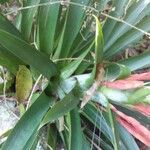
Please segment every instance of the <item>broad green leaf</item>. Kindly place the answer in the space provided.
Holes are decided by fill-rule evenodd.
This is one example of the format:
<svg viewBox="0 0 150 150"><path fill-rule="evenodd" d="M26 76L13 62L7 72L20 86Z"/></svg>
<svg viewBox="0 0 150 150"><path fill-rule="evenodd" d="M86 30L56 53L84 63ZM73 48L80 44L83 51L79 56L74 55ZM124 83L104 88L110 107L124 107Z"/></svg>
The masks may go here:
<svg viewBox="0 0 150 150"><path fill-rule="evenodd" d="M54 44L54 39L55 33L57 22L58 17L60 17L59 14L59 8L60 4L48 4L39 8L38 18L39 26L39 38L40 50L50 55L52 53ZM41 3L39 4L43 4L49 2L55 2L55 0L50 1L48 0L41 0Z"/></svg>
<svg viewBox="0 0 150 150"><path fill-rule="evenodd" d="M102 76L103 72L104 72L102 62L103 64L103 51L104 43L102 29L101 25L97 17L95 15L94 17L96 21L96 26L95 41L95 59L94 66L91 73L89 78L87 79L86 83L86 87L88 87L88 88L92 86L93 86L94 80L96 80L96 82L101 82L99 81L103 79L100 78L103 78L103 74ZM85 103L83 100L83 103L81 105L84 103Z"/></svg>
<svg viewBox="0 0 150 150"><path fill-rule="evenodd" d="M103 106L106 107L107 107L108 103L108 101L106 97L107 96L103 96L105 95L101 92L98 92L101 90L98 89L94 96L93 96L91 100L98 103Z"/></svg>
<svg viewBox="0 0 150 150"><path fill-rule="evenodd" d="M82 150L90 150L90 144L83 133L82 131Z"/></svg>
<svg viewBox="0 0 150 150"><path fill-rule="evenodd" d="M7 19L6 20L6 16L5 18L1 13L0 15L0 30L3 30L8 32L12 34L14 34L20 38L21 38L21 34L20 33L11 22Z"/></svg>
<svg viewBox="0 0 150 150"><path fill-rule="evenodd" d="M150 123L150 117L148 116L146 116L135 110L127 106L121 105L117 103L114 103L113 101L113 105L120 111L124 113L129 116L134 118L138 121L143 125L146 127L148 127Z"/></svg>
<svg viewBox="0 0 150 150"><path fill-rule="evenodd" d="M143 1L138 1L133 4L135 5L132 5L126 13L125 18L123 18L125 21L133 25L137 25L135 24L139 22L139 16L144 10L145 9L150 6L148 5L150 2L147 0L141 0ZM116 40L128 31L130 31L128 30L132 28L127 25L123 23L118 22L115 26L110 37L109 38L109 42L108 40L105 47L105 51L112 48L111 47L115 42L116 44Z"/></svg>
<svg viewBox="0 0 150 150"><path fill-rule="evenodd" d="M77 58L79 59L72 62L62 69L61 73L61 77L65 79L67 78L75 72L75 71L82 62L83 60L90 51L93 45L93 42L85 51L84 50L82 54L79 54L81 55Z"/></svg>
<svg viewBox="0 0 150 150"><path fill-rule="evenodd" d="M101 23L100 22L96 16L94 16L94 17L96 21L96 26L95 41L95 63L98 64L102 63L103 59L103 53L104 41L103 36Z"/></svg>
<svg viewBox="0 0 150 150"><path fill-rule="evenodd" d="M33 134L29 139L23 149L24 150L29 150L30 149L31 150L32 147L35 143L35 141L36 143L38 138L39 140L38 133L40 133L36 130L34 134L33 132Z"/></svg>
<svg viewBox="0 0 150 150"><path fill-rule="evenodd" d="M23 149L30 138L35 132L35 131L38 127L42 119L46 113L49 108L51 104L52 98L47 97L45 94L42 94L36 101L28 110L19 121L14 128L11 133L4 145L3 144L2 150L16 150L16 148L19 149Z"/></svg>
<svg viewBox="0 0 150 150"><path fill-rule="evenodd" d="M126 6L127 5L129 0L124 0L122 1L118 0L114 0L113 6L115 9L115 11L112 11L110 14L111 16L119 18L123 16L125 12ZM103 28L104 38L105 43L107 43L109 40L110 35L113 34L112 31L114 28L117 22L116 20L110 19L108 17L105 23Z"/></svg>
<svg viewBox="0 0 150 150"><path fill-rule="evenodd" d="M56 68L53 62L47 57L43 54L32 47L26 42L9 33L2 30L0 30L0 44L8 50L8 52L9 52L21 59L21 60L27 64L32 66L36 68L41 73L47 77L49 79L51 78L49 77L56 75Z"/></svg>
<svg viewBox="0 0 150 150"><path fill-rule="evenodd" d="M84 116L94 125L101 131L110 142L112 142L114 137L112 131L110 127L107 123L104 117L103 116L102 112L100 112L97 108L90 104L86 104L84 107L83 112L82 111L83 116ZM97 120L95 123L95 119L97 118Z"/></svg>
<svg viewBox="0 0 150 150"><path fill-rule="evenodd" d="M69 55L71 46L72 46L73 42L75 39L77 35L80 30L82 24L84 20L84 18L85 10L80 6L78 6L70 4L69 9L67 15L66 29L65 30L63 43L62 48L61 54L61 58L65 58ZM72 0L69 2L78 3L84 5L88 5L89 1L89 0ZM68 41L69 38L69 43Z"/></svg>
<svg viewBox="0 0 150 150"><path fill-rule="evenodd" d="M118 62L124 65L130 69L131 71L135 71L136 70L150 67L150 50L148 50L148 51L141 54L137 56L131 57L127 59L120 61Z"/></svg>
<svg viewBox="0 0 150 150"><path fill-rule="evenodd" d="M56 124L50 124L48 127L48 135L47 142L52 148L53 149L55 150L57 145L57 135L58 137L57 129L55 125Z"/></svg>
<svg viewBox="0 0 150 150"><path fill-rule="evenodd" d="M1 65L7 68L11 73L16 74L16 73L18 69L19 65L23 65L26 63L23 62L15 56L8 52L5 48L1 47L0 48L0 65Z"/></svg>
<svg viewBox="0 0 150 150"><path fill-rule="evenodd" d="M61 50L63 43L64 36L66 24L67 17L64 22L64 23L61 34L60 35L59 41L57 47L53 56L53 60L58 59L59 59L61 52Z"/></svg>
<svg viewBox="0 0 150 150"><path fill-rule="evenodd" d="M81 30L78 34L78 35L75 40L72 46L70 56L75 56L81 53L79 52L82 51L84 48L89 46L94 41L95 37L94 34L95 36L95 34L91 32L91 34L89 31L90 29L89 30L90 26L89 28L87 27L86 31L84 31L89 33L85 33L86 34L88 35L81 35L84 34L83 32L82 34Z"/></svg>
<svg viewBox="0 0 150 150"><path fill-rule="evenodd" d="M121 51L121 50L125 50L125 48L126 48L130 45L137 42L137 41L141 39L144 34L144 33L141 32L134 29L132 29L127 32L116 41L115 42L111 47L111 48L104 53L104 57L108 59L112 59L114 55L115 55ZM150 30L149 21L150 23L150 17L146 17L136 26L139 28L144 30L145 31L149 32Z"/></svg>
<svg viewBox="0 0 150 150"><path fill-rule="evenodd" d="M73 109L79 104L81 94L80 96L80 89L78 87L74 87L76 88L68 94L61 100L56 103L47 113L42 122L40 127L44 126L46 124L55 120L64 115Z"/></svg>
<svg viewBox="0 0 150 150"><path fill-rule="evenodd" d="M107 66L109 67L106 67L105 75L105 79L109 81L113 81L117 79L120 79L128 77L131 73L129 69L129 68L124 65L117 63L111 63Z"/></svg>
<svg viewBox="0 0 150 150"><path fill-rule="evenodd" d="M134 150L132 149L136 150L140 150L138 146L135 141L135 140L132 136L124 127L119 124L118 123L118 128L117 129L119 133L121 139L127 150Z"/></svg>
<svg viewBox="0 0 150 150"><path fill-rule="evenodd" d="M70 138L71 142L70 140L70 148L68 149L73 150L81 150L82 148L82 135L81 124L79 112L78 113L78 109L77 107L71 111L70 114L70 124L71 122L70 126L71 124Z"/></svg>
<svg viewBox="0 0 150 150"><path fill-rule="evenodd" d="M128 102L128 97L123 91L109 88L105 87L101 87L100 90L102 93L103 94L109 99L113 101L123 103L124 102Z"/></svg>
<svg viewBox="0 0 150 150"><path fill-rule="evenodd" d="M119 134L117 130L117 123L115 117L115 113L114 115L111 109L110 110L110 106L108 103L107 109L109 118L110 126L111 124L112 131L114 135L113 143L114 149L115 150L119 150L120 149L119 140L120 136L119 138Z"/></svg>
<svg viewBox="0 0 150 150"><path fill-rule="evenodd" d="M88 82L90 83L91 82L92 84L97 75L97 72L99 72L99 65L102 64L103 60L103 53L104 41L103 37L102 28L100 23L97 17L95 15L94 17L96 21L96 26L95 41L95 61L93 69L91 75L90 80Z"/></svg>
<svg viewBox="0 0 150 150"><path fill-rule="evenodd" d="M112 144L108 144L107 141L103 141L102 136L103 135L99 135L99 136L95 133L94 133L88 129L85 129L85 133L87 137L88 136L89 139L91 139L91 147L93 143L92 142L93 142L99 147L100 147L105 150L105 149L108 150L113 150L112 146L110 145ZM94 148L94 145L93 146Z"/></svg>
<svg viewBox="0 0 150 150"><path fill-rule="evenodd" d="M21 29L21 22L22 16L21 12L18 12L18 13L13 23L16 28L20 31Z"/></svg>
<svg viewBox="0 0 150 150"><path fill-rule="evenodd" d="M150 104L150 95L147 95L143 100L144 103Z"/></svg>
<svg viewBox="0 0 150 150"><path fill-rule="evenodd" d="M147 96L150 95L150 87L145 87L147 86L144 87L139 89L133 92L128 98L128 103L132 104L137 103L143 103L143 99Z"/></svg>
<svg viewBox="0 0 150 150"><path fill-rule="evenodd" d="M20 59L8 52L7 51L4 47L0 46L0 64L4 66L10 70L8 71L10 71L15 74L17 70L19 65L24 64ZM12 23L8 20L1 14L0 15L0 29L4 30L17 36L21 38L22 38L20 33L19 32Z"/></svg>
<svg viewBox="0 0 150 150"><path fill-rule="evenodd" d="M28 41L30 38L31 31L34 19L34 17L38 8L39 7L33 7L23 10L22 11L21 27L21 32L23 37ZM32 6L39 4L40 0L23 0L23 7Z"/></svg>

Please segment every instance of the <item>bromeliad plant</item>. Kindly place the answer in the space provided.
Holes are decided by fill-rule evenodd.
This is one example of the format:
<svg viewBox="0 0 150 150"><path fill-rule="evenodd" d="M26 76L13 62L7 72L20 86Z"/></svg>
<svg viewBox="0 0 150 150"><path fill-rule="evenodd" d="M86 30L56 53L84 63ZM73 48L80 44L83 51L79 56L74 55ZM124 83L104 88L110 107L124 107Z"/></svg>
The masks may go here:
<svg viewBox="0 0 150 150"><path fill-rule="evenodd" d="M135 110L134 103L149 103L149 81L145 83L141 81L140 87L133 84L133 86L128 89L131 80L123 79L128 77L134 71L144 68L150 67L150 50L138 56L116 61L118 54L122 52L129 46L139 41L145 33L149 36L150 26L150 2L146 0L133 1L127 0L122 1L118 0L114 0L108 4L109 0L101 1L80 0L60 1L50 0L23 0L23 7L19 8L16 19L13 24L9 21L1 13L0 18L0 64L8 69L16 78L17 83L16 87L17 93L21 94L21 98L17 98L22 105L22 100L28 100L26 110L14 128L4 134L9 137L1 146L3 150L8 150L35 149L39 138L38 133L45 126L47 133L47 144L49 149L57 149L58 143L63 144L64 148L74 150L87 149L113 149L117 150L121 149L134 150L140 149L131 134L132 134L149 147L150 141L150 133L146 126L150 123L149 116L142 114ZM141 129L146 131L147 135L142 136L138 129L135 135L133 124L128 119L137 119ZM40 82L42 90L36 90L34 85L30 95L28 91L32 84L31 73L36 85ZM114 84L123 87L125 82L127 87L122 90L114 87ZM104 14L106 6L109 6L109 14ZM131 82L137 84L136 79ZM103 18L100 24L99 19ZM44 83L43 81L42 76L44 77Z"/></svg>

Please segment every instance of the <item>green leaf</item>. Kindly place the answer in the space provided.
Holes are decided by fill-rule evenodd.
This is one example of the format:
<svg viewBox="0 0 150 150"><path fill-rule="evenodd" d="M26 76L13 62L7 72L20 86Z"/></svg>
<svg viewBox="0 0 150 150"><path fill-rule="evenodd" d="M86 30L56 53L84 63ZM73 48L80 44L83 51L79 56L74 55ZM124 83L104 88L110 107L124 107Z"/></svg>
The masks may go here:
<svg viewBox="0 0 150 150"><path fill-rule="evenodd" d="M82 150L92 150L90 148L90 144L84 135L82 131Z"/></svg>
<svg viewBox="0 0 150 150"><path fill-rule="evenodd" d="M150 50L148 50L148 51L141 54L137 56L133 57L131 57L127 59L120 61L118 62L124 65L130 69L131 71L135 71L136 70L150 67Z"/></svg>
<svg viewBox="0 0 150 150"><path fill-rule="evenodd" d="M143 103L143 100L146 96L150 95L150 87L145 87L147 86L144 87L139 89L133 92L128 98L128 103L131 104L139 103Z"/></svg>
<svg viewBox="0 0 150 150"><path fill-rule="evenodd" d="M57 142L57 134L58 136L57 131L57 127L56 129L55 124L50 124L48 127L48 136L47 143L55 150L58 143Z"/></svg>
<svg viewBox="0 0 150 150"><path fill-rule="evenodd" d="M36 101L28 110L19 121L14 128L11 133L4 145L3 144L2 150L16 150L16 146L17 148L18 149L23 149L30 138L34 133L35 131L38 127L44 115L45 115L51 104L52 98L47 97L45 94L42 94Z"/></svg>
<svg viewBox="0 0 150 150"><path fill-rule="evenodd" d="M49 79L51 78L49 77L56 75L56 67L54 63L47 57L43 54L32 47L26 42L9 33L2 30L0 30L0 44L5 47L8 51L9 52L21 59L21 60L27 64L32 66L36 68L41 73L47 77Z"/></svg>
<svg viewBox="0 0 150 150"><path fill-rule="evenodd" d="M95 59L94 66L90 75L86 82L87 85L85 86L89 88L94 82L95 78L97 80L102 80L98 78L104 78L102 77L104 76L100 77L102 76L99 77L99 74L97 74L101 71L99 70L104 68L102 68L103 66L102 67L103 59L103 52L104 42L103 38L102 27L97 17L95 15L94 17L96 21L96 26L95 41ZM103 71L102 69L101 73ZM95 81L98 82L100 81Z"/></svg>
<svg viewBox="0 0 150 150"><path fill-rule="evenodd" d="M145 16L141 15L143 16L139 18L139 17L145 9L149 7L149 5L148 5L150 2L146 0L141 0L143 1L138 1L134 3L133 4L126 12L124 19L127 22L133 25L135 25ZM109 36L109 40L107 42L105 47L105 51L108 50L112 51L111 48L112 50L112 45L122 36L132 28L127 25L123 23L118 22L115 26L112 32L111 36ZM138 32L139 34L139 31L135 31Z"/></svg>
<svg viewBox="0 0 150 150"><path fill-rule="evenodd" d="M109 88L107 87L101 87L100 90L107 98L113 101L122 103L123 102L128 102L128 97L123 91Z"/></svg>
<svg viewBox="0 0 150 150"><path fill-rule="evenodd" d="M84 20L84 17L85 11L82 7L74 5L71 5L70 3L69 9L67 15L66 29L65 30L63 43L62 48L61 54L61 58L65 58L69 55L72 44L80 30L82 24ZM72 0L69 2L78 3L83 5L87 5L89 2L89 0ZM69 38L69 43L68 41Z"/></svg>
<svg viewBox="0 0 150 150"><path fill-rule="evenodd" d="M118 123L118 128L117 129L119 133L121 139L127 150L134 150L132 149L136 150L140 150L136 142L135 141L135 140L131 134L122 126L119 124Z"/></svg>
<svg viewBox="0 0 150 150"><path fill-rule="evenodd" d="M11 73L16 74L16 73L18 69L19 65L23 65L26 63L23 62L15 56L10 53L4 48L0 46L0 65L1 65L7 68Z"/></svg>
<svg viewBox="0 0 150 150"><path fill-rule="evenodd" d="M100 22L96 16L94 16L94 17L96 21L96 27L95 42L95 63L98 64L102 63L103 59L103 53L104 41L103 36L101 23Z"/></svg>
<svg viewBox="0 0 150 150"><path fill-rule="evenodd" d="M99 111L99 109L98 111L96 107L88 103L88 104L85 105L82 113L83 115L84 116L94 125L101 131L110 142L112 142L114 137L112 131L110 127L107 123L105 119L107 118L104 118L102 112ZM97 118L97 121L94 120Z"/></svg>
<svg viewBox="0 0 150 150"><path fill-rule="evenodd" d="M131 72L128 67L127 67L124 65L117 63L110 63L106 68L105 75L105 79L109 81L113 81L117 79L120 79L128 77L131 73Z"/></svg>
<svg viewBox="0 0 150 150"><path fill-rule="evenodd" d="M61 49L63 44L64 35L65 31L66 23L67 18L65 18L64 24L62 24L63 27L60 35L58 36L60 36L58 44L54 54L53 57L54 61L56 59L59 59L61 53Z"/></svg>
<svg viewBox="0 0 150 150"><path fill-rule="evenodd" d="M55 33L57 22L58 17L60 17L59 14L59 8L60 4L52 4L54 5L48 4L50 5L46 5L39 8L38 19L39 23L38 27L39 25L39 38L40 50L50 55L52 53L54 44L54 39ZM49 2L55 2L55 0L50 0L52 1L46 0L41 0L41 1L40 5L41 4Z"/></svg>
<svg viewBox="0 0 150 150"><path fill-rule="evenodd" d="M93 45L93 42L88 48L84 50L82 54L79 54L81 55L77 58L79 59L72 62L62 69L61 73L61 77L65 79L72 75L78 67L82 62L83 60L90 51Z"/></svg>
<svg viewBox="0 0 150 150"><path fill-rule="evenodd" d="M8 52L7 51L4 47L0 46L0 65L2 65L9 69L9 71L10 71L15 74L18 68L18 66L22 64L23 66L24 62L23 62L18 58L15 56L14 56ZM17 36L20 38L22 38L20 33L10 21L5 18L7 17L4 17L1 13L0 15L0 29L4 30Z"/></svg>
<svg viewBox="0 0 150 150"><path fill-rule="evenodd" d="M150 123L150 117L148 116L146 116L137 111L133 109L128 106L121 105L117 103L112 102L110 102L114 104L113 105L120 111L131 117L135 118L137 120L143 125L146 127L148 127Z"/></svg>
<svg viewBox="0 0 150 150"><path fill-rule="evenodd" d="M75 87L75 89L68 94L61 100L58 102L48 111L41 124L41 127L50 122L51 122L64 115L73 109L79 104L80 98L80 94L79 94L80 92L78 88L79 87Z"/></svg>
<svg viewBox="0 0 150 150"><path fill-rule="evenodd" d="M129 0L119 1L121 0L115 0L113 1L114 3L113 7L115 7L115 11L113 11L109 14L114 17L120 18L124 15L126 7L127 4ZM116 20L110 19L108 17L105 23L103 28L104 38L105 43L107 43L108 40L109 42L110 35L113 34L112 32L117 22Z"/></svg>
<svg viewBox="0 0 150 150"><path fill-rule="evenodd" d="M82 146L82 134L81 125L79 111L78 113L78 109L77 107L71 111L70 114L70 124L71 128L70 135L70 141L71 139L70 144L70 148L68 149L73 150L81 150Z"/></svg>
<svg viewBox="0 0 150 150"><path fill-rule="evenodd" d="M39 131L38 133L37 129L29 139L23 149L24 150L29 150L30 149L31 150L32 146L34 146L34 145L37 141L38 137L39 139L38 135Z"/></svg>
<svg viewBox="0 0 150 150"><path fill-rule="evenodd" d="M5 18L0 12L0 29L8 32L14 34L20 38L21 38L21 34L20 33L11 22L7 19L6 20L6 16Z"/></svg>
<svg viewBox="0 0 150 150"><path fill-rule="evenodd" d="M115 117L115 116L112 112L110 108L110 105L108 105L107 109L109 117L110 124L112 129L112 131L114 135L113 143L114 149L115 150L119 150L120 149L119 142L119 134L117 130L117 123Z"/></svg>
<svg viewBox="0 0 150 150"><path fill-rule="evenodd" d="M105 150L113 150L112 145L109 143L108 145L107 140L103 141L102 136L103 135L99 135L99 136L95 133L94 133L87 128L86 130L85 128L85 133L88 138L92 140L89 141L91 141L91 146L93 144L92 141L93 142L98 146L96 147L100 147ZM93 147L95 146L94 144ZM89 149L91 150L91 148Z"/></svg>
<svg viewBox="0 0 150 150"><path fill-rule="evenodd" d="M115 55L121 51L121 50L125 50L125 48L126 48L130 45L134 43L135 43L141 39L143 38L141 37L145 34L141 32L134 29L132 29L127 32L117 40L115 42L111 47L111 48L106 51L104 55L104 57L108 59L112 59L114 55ZM150 17L146 17L135 27L137 27L145 31L149 32L150 30L149 21L150 23Z"/></svg>
<svg viewBox="0 0 150 150"><path fill-rule="evenodd" d="M33 7L28 9L22 10L21 28L21 31L22 35L24 38L25 39L28 41L30 38L31 31L34 19L34 17L38 8L39 7ZM23 0L23 7L33 6L39 4L40 0Z"/></svg>

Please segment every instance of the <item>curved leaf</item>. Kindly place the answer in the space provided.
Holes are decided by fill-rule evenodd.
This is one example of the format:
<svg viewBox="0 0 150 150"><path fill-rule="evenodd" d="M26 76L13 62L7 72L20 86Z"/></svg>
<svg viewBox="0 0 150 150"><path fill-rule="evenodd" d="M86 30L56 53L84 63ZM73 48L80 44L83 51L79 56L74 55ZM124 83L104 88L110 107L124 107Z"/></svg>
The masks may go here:
<svg viewBox="0 0 150 150"><path fill-rule="evenodd" d="M57 23L58 15L60 18L59 13L59 5L61 4L54 4L52 5L50 4L46 6L41 6L39 9L38 15L38 19L39 25L38 23L39 29L39 38L40 50L50 55L52 53L54 44L54 40L55 32ZM41 0L41 4L44 3L50 2L54 2L56 0L50 0L52 1L46 0Z"/></svg>
<svg viewBox="0 0 150 150"><path fill-rule="evenodd" d="M38 8L39 7L32 7L34 8L25 9L27 10L22 10L22 14L21 25L21 32L23 37L28 41L30 37L32 26L34 20L34 16ZM39 4L40 0L23 0L23 7L32 6Z"/></svg>
<svg viewBox="0 0 150 150"><path fill-rule="evenodd" d="M41 127L48 123L53 121L58 118L64 115L69 112L69 111L73 109L79 104L80 98L80 91L78 90L81 90L77 88L79 87L75 87L75 89L68 94L60 101L55 104L47 113L42 122L40 127Z"/></svg>
<svg viewBox="0 0 150 150"><path fill-rule="evenodd" d="M70 121L71 121L70 123L71 127L70 138L71 142L70 140L70 148L68 149L73 150L81 150L82 148L82 134L81 125L80 118L78 110L78 108L73 109L70 113Z"/></svg>
<svg viewBox="0 0 150 150"><path fill-rule="evenodd" d="M47 57L43 54L32 47L26 42L7 32L2 30L0 30L0 44L4 46L8 51L19 58L24 62L29 65L33 66L34 67L38 70L49 79L51 78L49 77L56 75L56 67L54 63Z"/></svg>
<svg viewBox="0 0 150 150"><path fill-rule="evenodd" d="M2 150L16 150L16 148L21 150L22 149L23 149L31 136L32 136L39 125L44 115L45 115L51 104L52 99L48 97L44 94L43 93L29 109L23 116L16 125L15 127L12 131L5 144L3 145Z"/></svg>
<svg viewBox="0 0 150 150"><path fill-rule="evenodd" d="M148 50L148 51L137 56L133 57L131 57L127 59L120 61L118 62L124 65L130 69L131 71L135 71L136 70L150 67L150 50Z"/></svg>

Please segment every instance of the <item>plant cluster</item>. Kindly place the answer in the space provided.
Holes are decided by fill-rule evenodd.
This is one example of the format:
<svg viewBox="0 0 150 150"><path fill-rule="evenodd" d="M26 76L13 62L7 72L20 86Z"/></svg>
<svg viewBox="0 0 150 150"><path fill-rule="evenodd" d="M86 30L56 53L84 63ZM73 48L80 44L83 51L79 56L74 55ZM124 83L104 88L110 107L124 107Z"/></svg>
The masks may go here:
<svg viewBox="0 0 150 150"><path fill-rule="evenodd" d="M135 74L135 71L150 67L150 52L149 50L137 56L131 57L124 57L124 53L126 49L139 41L145 35L150 36L150 0L111 0L72 0L68 1L46 0L23 0L20 7L17 11L17 16L13 22L9 21L6 16L16 12L16 10L4 14L0 14L0 65L7 69L11 78L7 78L6 82L0 83L0 92L6 94L10 91L11 87L15 85L15 92L20 113L20 118L15 127L9 130L1 136L8 138L1 145L1 150L11 150L36 149L39 137L38 134L42 128L46 128L47 144L47 149L58 149L58 144L63 145L64 149L77 150L86 149L123 150L140 150L133 136L149 147L150 145L150 133L148 126L150 123L150 107L148 106L150 102L150 92L149 88L150 72ZM3 70L0 76L6 80L6 71ZM122 54L123 59L118 59L120 54Z"/></svg>

